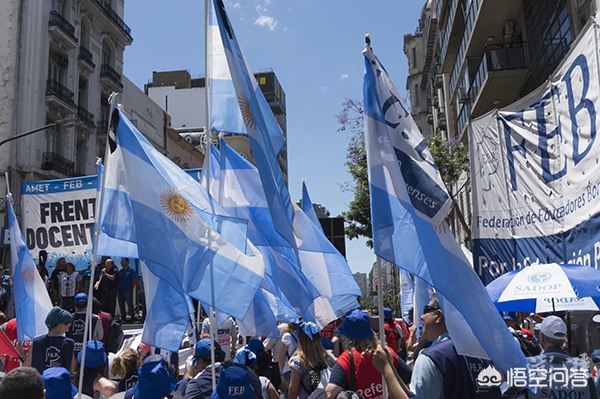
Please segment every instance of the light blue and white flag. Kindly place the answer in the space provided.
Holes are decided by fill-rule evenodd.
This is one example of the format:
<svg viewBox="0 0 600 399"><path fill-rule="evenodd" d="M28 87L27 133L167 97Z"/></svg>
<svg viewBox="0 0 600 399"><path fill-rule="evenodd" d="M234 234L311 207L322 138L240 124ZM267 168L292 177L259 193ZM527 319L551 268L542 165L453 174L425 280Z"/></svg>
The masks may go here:
<svg viewBox="0 0 600 399"><path fill-rule="evenodd" d="M125 218L122 223L130 223L130 227L119 224L117 219L107 214L107 220L114 220L114 225L103 224L103 231L112 237L129 240L137 245L139 257L156 276L174 288L207 304L213 303L214 307L237 318L243 318L263 278L264 272L264 260L253 244L246 240L245 230L237 228L240 221L229 217L224 213L214 214L221 209L215 207L205 190L200 184L154 148L126 117L115 108L113 112L114 129L109 132L107 144L109 148L105 170L106 176L106 201L128 195L132 221ZM227 230L227 240L217 232ZM243 244L245 251L239 249ZM121 205L127 201L118 201ZM116 209L117 213L125 209Z"/></svg>
<svg viewBox="0 0 600 399"><path fill-rule="evenodd" d="M489 297L481 282L472 269L455 239L443 221L450 207L450 200L435 164L417 127L390 78L368 43L364 51L366 73L364 79L365 135L371 202L371 211L374 249L377 256L409 271L429 284L440 294L444 307L446 324L458 352L466 355L489 358L503 371L513 367L524 367L526 360Z"/></svg>
<svg viewBox="0 0 600 399"><path fill-rule="evenodd" d="M262 185L269 207L275 230L284 237L290 247L294 248L294 238L291 227L293 212L288 189L278 163L277 157L284 142L282 133L254 77L250 72L233 31L222 0L213 0L217 23L229 71L234 87L239 108L247 130L253 156L260 174Z"/></svg>
<svg viewBox="0 0 600 399"><path fill-rule="evenodd" d="M146 344L171 351L176 352L180 349L182 340L187 329L190 323L190 314L194 313L187 296L175 289L152 273L142 260L139 265L143 283L147 309L142 336L142 341Z"/></svg>
<svg viewBox="0 0 600 399"><path fill-rule="evenodd" d="M211 107L210 106L211 115L210 120L211 130L226 133L247 135L248 133L231 75L219 28L213 6L209 23L207 56L208 64L209 92ZM256 98L261 109L265 114L265 121L273 150L277 156L285 145L285 138L277 121L271 114L270 107L262 94ZM250 67L246 65L249 74L254 79ZM260 91L258 87L254 82L255 88Z"/></svg>
<svg viewBox="0 0 600 399"><path fill-rule="evenodd" d="M264 326L269 325L272 329L268 332L277 334L276 323L271 324L266 320L259 320L255 317L265 318L270 311L275 317L268 316L272 322L277 320L295 322L298 314L308 318L307 310L318 293L312 285L299 269L296 255L283 238L274 228L266 199L262 190L259 174L256 168L222 140L220 151L213 147L211 151L210 169L211 168L210 190L227 213L248 222L248 237L262 253L266 264L265 279L252 307L254 319L249 315L240 324L241 331L252 323ZM259 311L262 305L264 311Z"/></svg>
<svg viewBox="0 0 600 399"><path fill-rule="evenodd" d="M18 341L22 342L47 333L48 329L45 323L46 316L53 307L47 290L23 238L22 234L15 215L12 203L12 195L8 193L6 202L9 222L11 255L15 313L16 313Z"/></svg>
<svg viewBox="0 0 600 399"><path fill-rule="evenodd" d="M305 214L312 220L315 225L322 229L320 222L315 210L307 189L305 181L302 181L302 209Z"/></svg>

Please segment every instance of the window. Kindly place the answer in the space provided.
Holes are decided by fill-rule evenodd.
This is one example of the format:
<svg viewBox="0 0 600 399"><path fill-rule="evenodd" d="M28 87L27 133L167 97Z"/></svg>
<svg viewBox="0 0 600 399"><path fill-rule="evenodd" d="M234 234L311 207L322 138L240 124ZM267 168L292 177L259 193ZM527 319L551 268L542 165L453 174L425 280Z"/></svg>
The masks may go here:
<svg viewBox="0 0 600 399"><path fill-rule="evenodd" d="M412 47L412 68L416 68L417 66L417 58L416 47Z"/></svg>
<svg viewBox="0 0 600 399"><path fill-rule="evenodd" d="M108 65L112 67L113 65L113 53L111 44L106 39L103 41L102 50L102 65Z"/></svg>
<svg viewBox="0 0 600 399"><path fill-rule="evenodd" d="M52 58L49 59L48 70L48 79L51 80L58 81L56 82L62 83L63 70L61 66Z"/></svg>
<svg viewBox="0 0 600 399"><path fill-rule="evenodd" d="M414 97L414 101L413 108L418 108L420 102L419 93L419 86L418 84L414 84L414 90L413 88Z"/></svg>
<svg viewBox="0 0 600 399"><path fill-rule="evenodd" d="M63 15L64 17L64 12L65 8L64 4L64 0L52 0L51 3L51 11L55 11L61 15Z"/></svg>
<svg viewBox="0 0 600 399"><path fill-rule="evenodd" d="M88 20L86 19L82 19L81 24L80 40L83 47L89 50L90 48L90 31L91 31Z"/></svg>
<svg viewBox="0 0 600 399"><path fill-rule="evenodd" d="M259 78L259 85L264 85L268 82L267 81L266 77L262 76L260 77Z"/></svg>

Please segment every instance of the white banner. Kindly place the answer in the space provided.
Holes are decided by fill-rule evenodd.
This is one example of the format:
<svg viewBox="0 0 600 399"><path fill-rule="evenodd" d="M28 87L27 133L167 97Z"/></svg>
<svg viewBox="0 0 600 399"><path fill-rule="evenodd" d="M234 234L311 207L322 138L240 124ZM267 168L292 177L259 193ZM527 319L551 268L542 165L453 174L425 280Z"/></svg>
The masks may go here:
<svg viewBox="0 0 600 399"><path fill-rule="evenodd" d="M96 175L66 179L26 182L22 183L22 230L27 246L35 259L41 249L47 251L50 259L65 257L70 261L76 264L79 269L87 267L91 258L92 242L94 234L94 221L97 180Z"/></svg>
<svg viewBox="0 0 600 399"><path fill-rule="evenodd" d="M599 102L598 26L591 24L586 28L549 81L521 100L501 110L495 110L472 122L470 128L470 147L472 166L473 218L472 222L474 266L484 283L488 283L502 273L538 261L545 263L578 263L596 267L600 262L600 162L600 142L596 142L599 123L596 107Z"/></svg>

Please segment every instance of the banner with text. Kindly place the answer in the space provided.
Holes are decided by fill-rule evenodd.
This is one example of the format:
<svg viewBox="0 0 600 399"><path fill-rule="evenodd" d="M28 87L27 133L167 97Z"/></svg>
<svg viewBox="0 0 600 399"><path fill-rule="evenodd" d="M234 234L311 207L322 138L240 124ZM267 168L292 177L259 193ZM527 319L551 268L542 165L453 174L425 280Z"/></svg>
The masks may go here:
<svg viewBox="0 0 600 399"><path fill-rule="evenodd" d="M592 24L586 27L569 53L548 81L526 97L501 110L495 110L470 123L471 176L473 203L472 231L474 267L485 285L505 272L536 262L576 263L598 268L600 261L600 143L596 142L599 123L596 108L599 103L598 25Z"/></svg>

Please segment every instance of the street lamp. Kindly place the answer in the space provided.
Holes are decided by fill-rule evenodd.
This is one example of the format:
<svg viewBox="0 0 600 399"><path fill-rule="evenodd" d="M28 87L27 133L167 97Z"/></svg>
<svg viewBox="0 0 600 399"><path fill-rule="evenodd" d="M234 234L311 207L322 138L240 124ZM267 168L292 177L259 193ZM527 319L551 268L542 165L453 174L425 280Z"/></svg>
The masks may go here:
<svg viewBox="0 0 600 399"><path fill-rule="evenodd" d="M20 134L1 141L0 142L0 147L4 144L11 141L24 137L25 137L34 133L46 130L52 128L57 128L61 126L62 125L58 122L54 122L35 129L30 130Z"/></svg>

